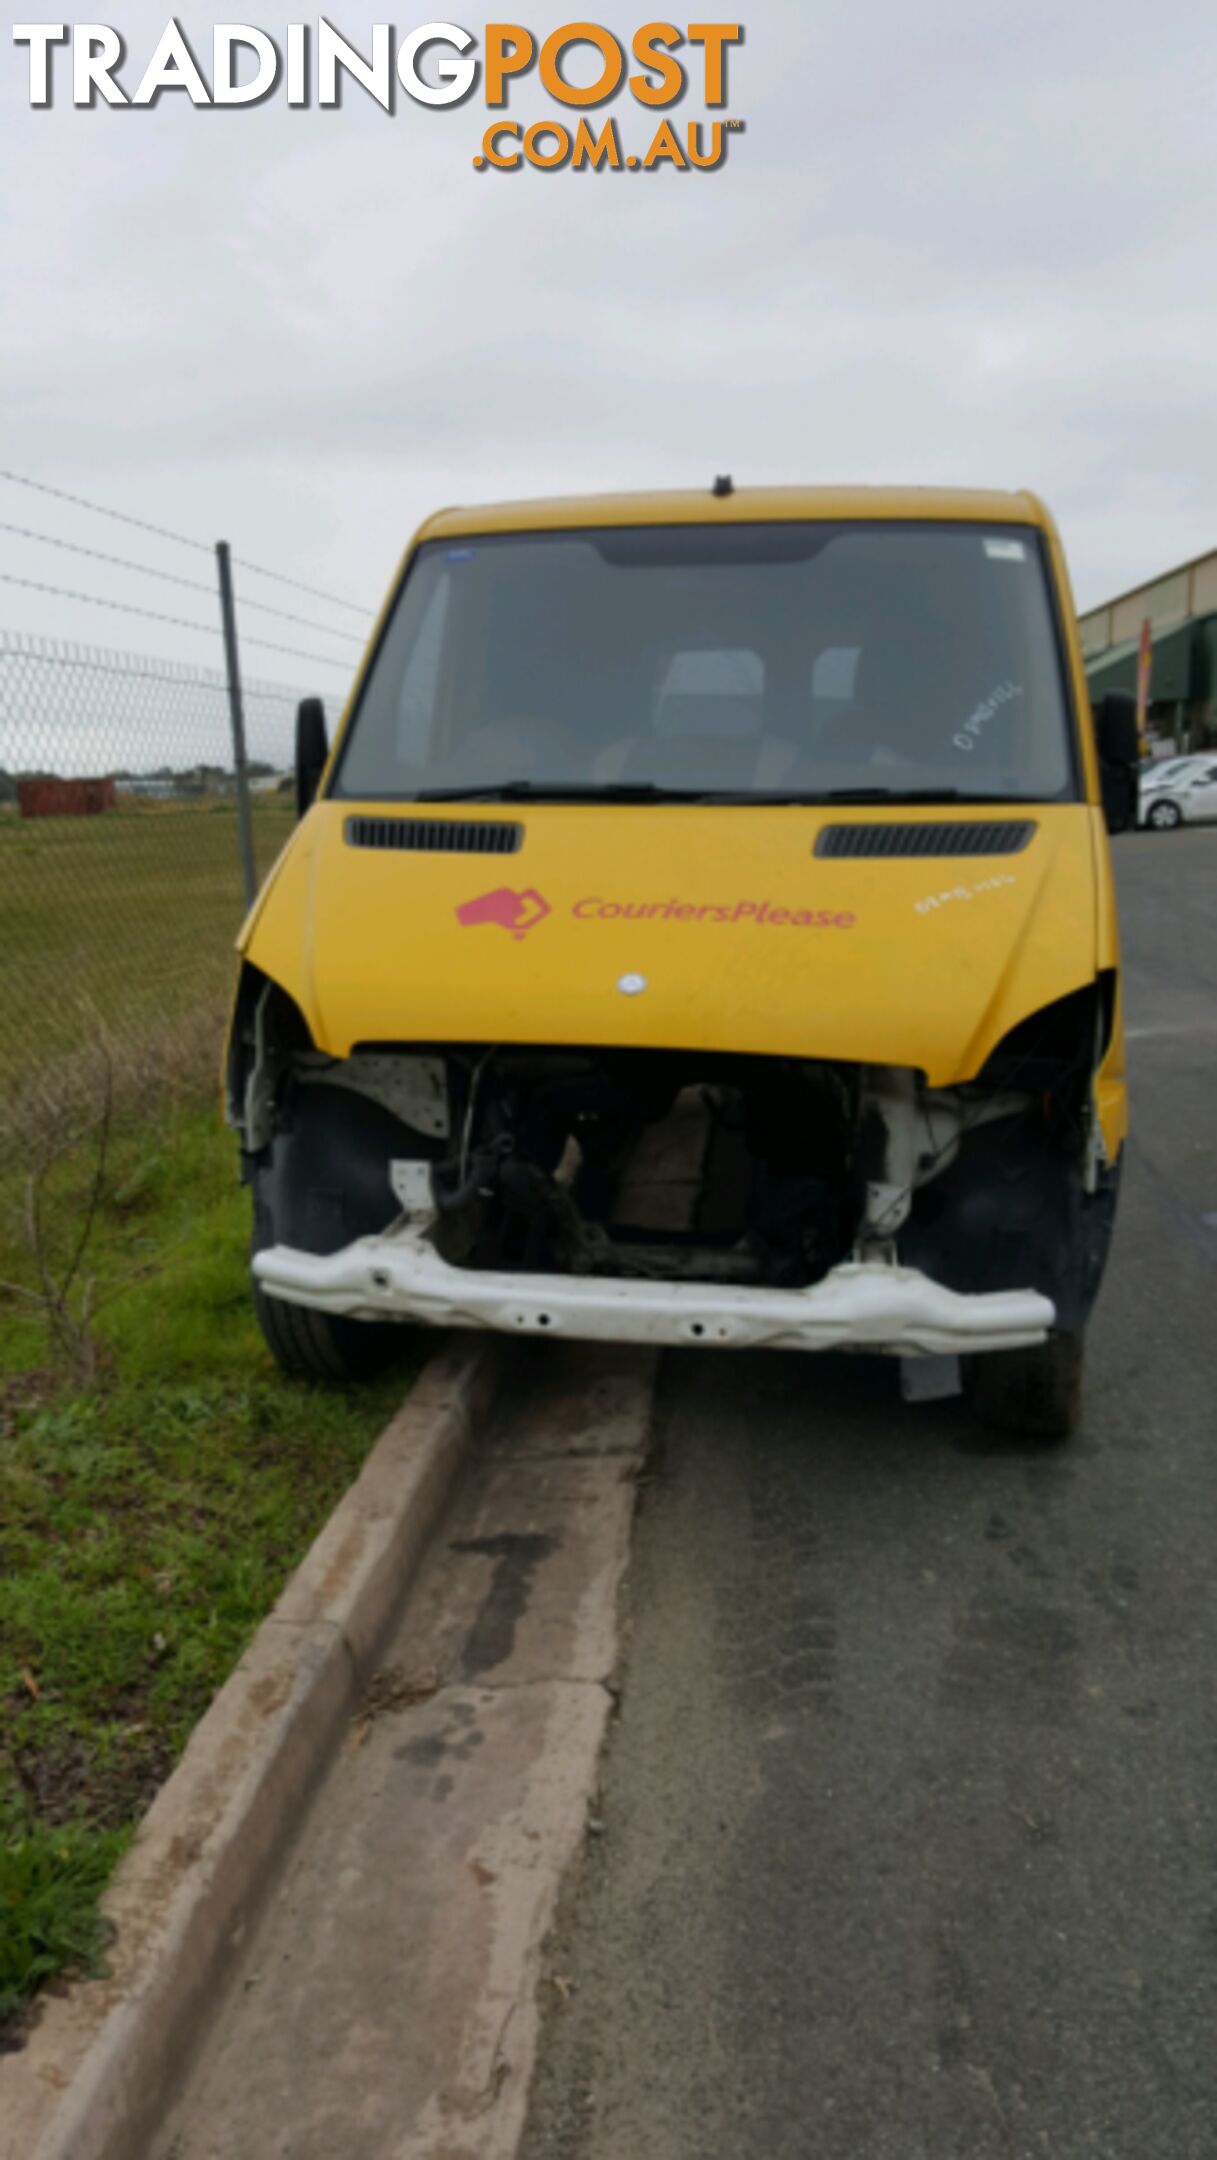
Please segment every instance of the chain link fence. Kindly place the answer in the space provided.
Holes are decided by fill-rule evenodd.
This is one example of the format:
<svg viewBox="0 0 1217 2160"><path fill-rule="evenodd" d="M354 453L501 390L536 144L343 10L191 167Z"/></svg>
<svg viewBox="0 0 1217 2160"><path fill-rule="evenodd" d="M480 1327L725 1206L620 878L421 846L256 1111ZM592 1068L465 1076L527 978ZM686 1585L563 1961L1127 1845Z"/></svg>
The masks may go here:
<svg viewBox="0 0 1217 2160"><path fill-rule="evenodd" d="M212 1079L233 971L232 940L244 912L234 762L226 678L220 671L0 631L0 1130L0 1171L10 1168L41 1131L86 1107L101 1063L108 1067L118 1098L170 1080ZM262 877L290 832L294 813L290 776L297 692L283 684L253 680L243 683L248 785L257 872Z"/></svg>

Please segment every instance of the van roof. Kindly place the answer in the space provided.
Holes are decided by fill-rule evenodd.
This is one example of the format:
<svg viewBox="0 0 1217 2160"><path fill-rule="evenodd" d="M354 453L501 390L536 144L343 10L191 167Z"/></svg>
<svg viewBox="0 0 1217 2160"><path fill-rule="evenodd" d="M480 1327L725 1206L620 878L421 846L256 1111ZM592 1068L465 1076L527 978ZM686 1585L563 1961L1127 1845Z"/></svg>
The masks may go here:
<svg viewBox="0 0 1217 2160"><path fill-rule="evenodd" d="M420 540L486 534L574 529L590 527L782 521L933 520L1048 526L1044 506L1031 493L919 487L743 487L720 496L708 485L702 490L594 495L542 499L444 509L426 521L418 536Z"/></svg>

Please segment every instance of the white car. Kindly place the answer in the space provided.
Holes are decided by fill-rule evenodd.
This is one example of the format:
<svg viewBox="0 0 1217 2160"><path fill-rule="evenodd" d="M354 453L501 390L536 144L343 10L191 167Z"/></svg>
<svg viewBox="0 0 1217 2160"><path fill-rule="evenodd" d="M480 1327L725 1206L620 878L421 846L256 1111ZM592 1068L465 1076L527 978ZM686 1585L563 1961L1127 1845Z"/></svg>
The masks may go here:
<svg viewBox="0 0 1217 2160"><path fill-rule="evenodd" d="M1167 760L1141 775L1139 793L1139 824L1157 830L1166 830L1188 822L1217 821L1217 755L1211 751Z"/></svg>

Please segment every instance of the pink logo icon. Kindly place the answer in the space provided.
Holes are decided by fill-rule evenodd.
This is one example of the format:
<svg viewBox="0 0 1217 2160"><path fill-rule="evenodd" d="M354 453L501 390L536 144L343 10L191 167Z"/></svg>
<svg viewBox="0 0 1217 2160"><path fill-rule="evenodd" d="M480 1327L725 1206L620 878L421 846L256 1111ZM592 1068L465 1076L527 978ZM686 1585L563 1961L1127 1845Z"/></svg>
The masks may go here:
<svg viewBox="0 0 1217 2160"><path fill-rule="evenodd" d="M507 929L517 939L521 939L551 913L551 909L539 892L532 888L521 891L501 887L459 906L455 911L459 922L467 927L488 923Z"/></svg>

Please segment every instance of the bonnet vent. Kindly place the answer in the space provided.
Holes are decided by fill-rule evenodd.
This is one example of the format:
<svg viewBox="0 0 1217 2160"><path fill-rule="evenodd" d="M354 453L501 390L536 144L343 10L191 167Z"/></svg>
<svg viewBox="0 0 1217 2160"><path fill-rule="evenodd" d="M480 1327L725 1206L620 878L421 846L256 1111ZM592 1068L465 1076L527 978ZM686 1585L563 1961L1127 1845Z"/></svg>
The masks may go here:
<svg viewBox="0 0 1217 2160"><path fill-rule="evenodd" d="M400 851L508 855L519 851L525 834L521 824L514 822L350 816L345 823L346 844L358 848Z"/></svg>
<svg viewBox="0 0 1217 2160"><path fill-rule="evenodd" d="M1025 849L1037 828L1033 820L1007 820L990 822L857 823L827 826L819 833L814 852L818 857L890 858L1011 855Z"/></svg>

